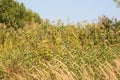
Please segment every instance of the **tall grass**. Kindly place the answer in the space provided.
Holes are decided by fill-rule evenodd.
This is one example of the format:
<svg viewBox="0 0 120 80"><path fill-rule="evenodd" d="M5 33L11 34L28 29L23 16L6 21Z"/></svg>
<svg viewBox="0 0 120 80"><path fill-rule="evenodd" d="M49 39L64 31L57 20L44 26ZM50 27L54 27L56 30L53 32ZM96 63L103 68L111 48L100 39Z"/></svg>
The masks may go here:
<svg viewBox="0 0 120 80"><path fill-rule="evenodd" d="M80 25L79 24L76 28L75 25L56 25L58 26L48 24L47 23L43 23L39 24L27 25L22 29L15 30L11 28L7 29L1 27L0 30L0 79L7 80L119 80L120 78L120 25L112 26L108 28L101 24L89 24L88 23L86 27L80 27Z"/></svg>

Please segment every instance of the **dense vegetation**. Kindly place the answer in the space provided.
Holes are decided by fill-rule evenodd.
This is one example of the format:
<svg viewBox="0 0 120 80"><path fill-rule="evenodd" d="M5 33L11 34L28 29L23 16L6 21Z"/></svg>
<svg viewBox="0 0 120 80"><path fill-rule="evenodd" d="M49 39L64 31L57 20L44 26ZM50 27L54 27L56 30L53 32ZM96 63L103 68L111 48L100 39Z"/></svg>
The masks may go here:
<svg viewBox="0 0 120 80"><path fill-rule="evenodd" d="M28 23L36 22L34 23L40 23L41 21L41 19L39 15L31 10L25 8L24 4L23 3L19 3L15 0L0 0L0 23L1 23L5 24L7 28L12 27L15 29L17 29L21 27L21 28L25 25L26 21Z"/></svg>
<svg viewBox="0 0 120 80"><path fill-rule="evenodd" d="M0 25L0 79L5 80L119 80L120 78L120 21L119 21L115 19L108 19L110 18L104 16L99 18L98 23L92 23L90 24L86 23L83 28L82 22L77 25L70 25L72 24L64 25L60 22L56 25L53 25L48 22L42 21L39 23L34 23L36 22L29 23L29 18L31 21L31 18L27 16L25 16L23 23L25 20L26 24L21 28L15 29L14 25L13 23L10 28L6 22L7 20L5 17L5 22L1 20L2 23L4 23L7 25ZM31 10L27 10L25 13L31 16L32 12ZM12 1L14 0L10 0L8 1ZM0 19L4 18L2 17L0 18ZM38 18L36 21L39 20ZM37 13L36 16L38 16ZM3 0L6 1L8 0ZM11 17L10 20L11 22ZM3 27L6 26L8 27Z"/></svg>
<svg viewBox="0 0 120 80"><path fill-rule="evenodd" d="M22 29L18 29L17 31L12 28L6 29L1 27L0 30L0 77L1 79L12 80L29 80L33 79L40 80L92 80L102 80L109 80L107 79L115 80L120 79L120 26L120 22L117 21L115 24L108 23L107 23L108 20L106 21L102 21L100 20L105 20L105 17L100 19L99 23L95 24L86 24L86 27L81 27L81 23L76 26L72 25L67 25L65 26L61 24L57 25L52 25L45 23L29 25L27 25ZM104 22L108 24L102 23Z"/></svg>

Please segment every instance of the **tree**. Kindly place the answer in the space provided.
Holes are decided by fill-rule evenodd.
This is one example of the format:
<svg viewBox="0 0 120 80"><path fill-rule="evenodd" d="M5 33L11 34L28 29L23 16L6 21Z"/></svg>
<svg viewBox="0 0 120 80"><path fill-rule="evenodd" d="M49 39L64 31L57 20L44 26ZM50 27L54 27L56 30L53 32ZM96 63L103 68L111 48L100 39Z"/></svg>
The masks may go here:
<svg viewBox="0 0 120 80"><path fill-rule="evenodd" d="M12 27L16 29L22 27L23 27L25 22L31 22L40 23L41 21L40 16L36 13L35 13L31 10L27 9L29 10L26 9L23 3L16 2L18 1L16 0L0 0L0 23L2 23L6 25L8 27L6 28Z"/></svg>
<svg viewBox="0 0 120 80"><path fill-rule="evenodd" d="M118 5L119 8L120 6L120 0L114 0Z"/></svg>
<svg viewBox="0 0 120 80"><path fill-rule="evenodd" d="M23 27L23 23L24 25L23 21L25 16L26 9L23 3L19 4L17 1L13 0L0 0L0 22L3 23L8 27L15 27L13 28Z"/></svg>
<svg viewBox="0 0 120 80"><path fill-rule="evenodd" d="M32 23L32 22L36 23L40 23L42 20L39 15L38 13L34 12L30 9L27 10L25 15L26 15L24 19L26 22Z"/></svg>
<svg viewBox="0 0 120 80"><path fill-rule="evenodd" d="M103 17L99 17L99 19L98 23L103 25L106 29L109 29L111 25L112 27L113 23L113 20L112 20L109 18L105 16L101 16Z"/></svg>

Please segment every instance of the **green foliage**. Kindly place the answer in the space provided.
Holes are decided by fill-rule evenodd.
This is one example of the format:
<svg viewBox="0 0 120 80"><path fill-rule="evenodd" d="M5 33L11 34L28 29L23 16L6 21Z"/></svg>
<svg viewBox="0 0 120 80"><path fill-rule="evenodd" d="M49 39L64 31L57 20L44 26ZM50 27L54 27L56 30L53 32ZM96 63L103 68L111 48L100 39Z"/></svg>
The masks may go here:
<svg viewBox="0 0 120 80"><path fill-rule="evenodd" d="M120 0L113 0L117 3L118 7L120 7Z"/></svg>
<svg viewBox="0 0 120 80"><path fill-rule="evenodd" d="M24 18L26 22L30 22L31 23L33 19L33 14L32 10L28 9L25 14L25 18Z"/></svg>
<svg viewBox="0 0 120 80"><path fill-rule="evenodd" d="M31 11L33 10L29 11L31 10L26 10L26 9L23 3L19 3L15 0L0 0L0 22L4 24L9 28L10 27L12 27L16 29L20 27L23 27L25 22L28 21L26 22L30 22L34 21L36 23L40 23L41 21L41 20L38 14L33 12Z"/></svg>
<svg viewBox="0 0 120 80"><path fill-rule="evenodd" d="M42 19L41 20L38 13L33 13L34 22L37 23L41 23Z"/></svg>
<svg viewBox="0 0 120 80"><path fill-rule="evenodd" d="M33 23L41 23L42 21L42 20L39 15L39 14L34 12L30 9L28 9L25 14L24 20L26 21L24 22Z"/></svg>
<svg viewBox="0 0 120 80"><path fill-rule="evenodd" d="M8 0L10 1L6 0L0 0L0 22L5 24L7 27L12 27L16 28L19 27L23 27L23 21L25 14L26 9L25 8L22 2L20 5L17 1L13 0Z"/></svg>

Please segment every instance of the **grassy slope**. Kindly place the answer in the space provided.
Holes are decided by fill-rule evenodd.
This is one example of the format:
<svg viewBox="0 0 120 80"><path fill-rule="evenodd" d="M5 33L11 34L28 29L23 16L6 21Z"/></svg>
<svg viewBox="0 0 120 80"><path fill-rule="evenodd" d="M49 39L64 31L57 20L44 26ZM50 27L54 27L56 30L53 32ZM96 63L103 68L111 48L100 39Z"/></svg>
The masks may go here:
<svg viewBox="0 0 120 80"><path fill-rule="evenodd" d="M25 29L20 29L16 31L12 29L8 29L0 28L0 79L11 80L64 80L107 80L111 79L112 80L116 80L120 79L120 30L119 32L120 28L119 24L116 29L112 27L108 29L107 29L102 25L95 24L89 25L88 24L86 28L78 27L81 26L75 27L72 25L63 26L57 25L59 26L54 26L46 24L42 24L38 25L37 24L33 25L29 25L24 28Z"/></svg>

